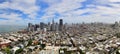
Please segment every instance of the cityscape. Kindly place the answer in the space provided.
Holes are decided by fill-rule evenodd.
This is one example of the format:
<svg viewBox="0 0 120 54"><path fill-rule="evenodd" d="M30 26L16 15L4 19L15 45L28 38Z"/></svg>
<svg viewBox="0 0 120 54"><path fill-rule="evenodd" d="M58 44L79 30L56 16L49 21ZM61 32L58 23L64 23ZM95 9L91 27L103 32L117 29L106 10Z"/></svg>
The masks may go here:
<svg viewBox="0 0 120 54"><path fill-rule="evenodd" d="M55 22L54 23L54 18L50 23L49 21L46 25L44 22L41 22L38 24L33 25L32 23L28 23L28 27L26 29L18 31L19 32L13 32L0 34L0 54L33 54L120 54L120 23L118 22L113 23L115 24L95 23L84 23L84 22L80 24L70 24L64 23L64 21L63 19L59 19L59 23Z"/></svg>
<svg viewBox="0 0 120 54"><path fill-rule="evenodd" d="M120 54L120 0L0 0L0 54Z"/></svg>

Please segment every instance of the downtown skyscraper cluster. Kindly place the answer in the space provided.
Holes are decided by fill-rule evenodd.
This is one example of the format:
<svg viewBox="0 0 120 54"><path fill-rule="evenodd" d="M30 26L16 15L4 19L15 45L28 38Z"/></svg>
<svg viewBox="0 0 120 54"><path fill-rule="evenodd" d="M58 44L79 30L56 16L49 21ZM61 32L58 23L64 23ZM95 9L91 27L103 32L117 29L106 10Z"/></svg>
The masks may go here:
<svg viewBox="0 0 120 54"><path fill-rule="evenodd" d="M40 24L37 24L33 25L32 23L28 23L27 31L31 32L36 31L63 31L64 26L65 27L63 23L63 19L60 19L59 22L60 23L54 22L54 18L51 23L49 21L48 23L40 22Z"/></svg>

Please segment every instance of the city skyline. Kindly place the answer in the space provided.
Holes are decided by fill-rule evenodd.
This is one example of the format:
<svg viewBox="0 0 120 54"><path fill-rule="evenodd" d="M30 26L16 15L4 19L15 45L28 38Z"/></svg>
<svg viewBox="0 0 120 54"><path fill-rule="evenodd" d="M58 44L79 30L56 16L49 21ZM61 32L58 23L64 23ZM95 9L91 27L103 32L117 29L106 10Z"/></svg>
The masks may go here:
<svg viewBox="0 0 120 54"><path fill-rule="evenodd" d="M95 22L114 23L116 21L120 21L120 16L119 11L120 13L120 6L119 8L120 2L119 0L91 0L93 1L89 0L73 0L75 1L71 0L29 0L31 1L27 0L24 1L20 0L0 0L0 23L1 21L0 25L27 25L28 22L32 23L37 24L35 23L43 22L48 23L46 22L51 22L54 17L55 22L57 22L60 20L58 19L63 19L65 23L80 23L84 22L88 23Z"/></svg>
<svg viewBox="0 0 120 54"><path fill-rule="evenodd" d="M0 0L0 54L120 54L120 0Z"/></svg>

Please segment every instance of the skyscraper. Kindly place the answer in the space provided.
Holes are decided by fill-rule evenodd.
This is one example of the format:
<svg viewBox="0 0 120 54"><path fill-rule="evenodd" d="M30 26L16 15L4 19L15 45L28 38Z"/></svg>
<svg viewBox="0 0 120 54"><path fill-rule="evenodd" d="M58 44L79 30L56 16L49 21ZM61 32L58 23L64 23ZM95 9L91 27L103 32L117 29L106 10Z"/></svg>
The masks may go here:
<svg viewBox="0 0 120 54"><path fill-rule="evenodd" d="M50 31L51 29L51 25L49 21L47 25L47 30Z"/></svg>
<svg viewBox="0 0 120 54"><path fill-rule="evenodd" d="M55 31L58 31L59 29L59 24L57 23L55 23Z"/></svg>
<svg viewBox="0 0 120 54"><path fill-rule="evenodd" d="M62 31L63 27L63 19L60 19L59 22L59 31Z"/></svg>
<svg viewBox="0 0 120 54"><path fill-rule="evenodd" d="M51 27L51 31L54 31L55 30L55 26L54 19L52 21Z"/></svg>
<svg viewBox="0 0 120 54"><path fill-rule="evenodd" d="M44 27L44 23L42 22L40 22L40 29L42 30Z"/></svg>
<svg viewBox="0 0 120 54"><path fill-rule="evenodd" d="M31 27L32 25L32 23L28 23L28 27Z"/></svg>
<svg viewBox="0 0 120 54"><path fill-rule="evenodd" d="M37 31L39 27L38 23L37 25L36 23L34 26L34 31Z"/></svg>
<svg viewBox="0 0 120 54"><path fill-rule="evenodd" d="M28 23L28 31L32 31L32 23Z"/></svg>

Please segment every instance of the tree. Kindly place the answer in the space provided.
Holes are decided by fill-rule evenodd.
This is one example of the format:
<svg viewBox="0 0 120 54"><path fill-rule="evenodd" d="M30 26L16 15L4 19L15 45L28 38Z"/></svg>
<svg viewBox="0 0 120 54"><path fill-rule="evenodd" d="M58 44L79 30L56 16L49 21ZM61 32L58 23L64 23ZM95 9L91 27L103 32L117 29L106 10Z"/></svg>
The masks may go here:
<svg viewBox="0 0 120 54"><path fill-rule="evenodd" d="M85 54L81 49L79 50L80 54Z"/></svg>
<svg viewBox="0 0 120 54"><path fill-rule="evenodd" d="M41 44L42 49L43 49L47 46L45 44Z"/></svg>
<svg viewBox="0 0 120 54"><path fill-rule="evenodd" d="M115 36L118 36L116 37L120 38L120 33L116 33Z"/></svg>
<svg viewBox="0 0 120 54"><path fill-rule="evenodd" d="M15 54L18 54L22 52L23 50L24 49L19 49L17 50L16 50Z"/></svg>
<svg viewBox="0 0 120 54"><path fill-rule="evenodd" d="M4 50L7 54L11 54L10 48L6 47Z"/></svg>
<svg viewBox="0 0 120 54"><path fill-rule="evenodd" d="M29 40L27 46L33 45L32 44L32 40Z"/></svg>

